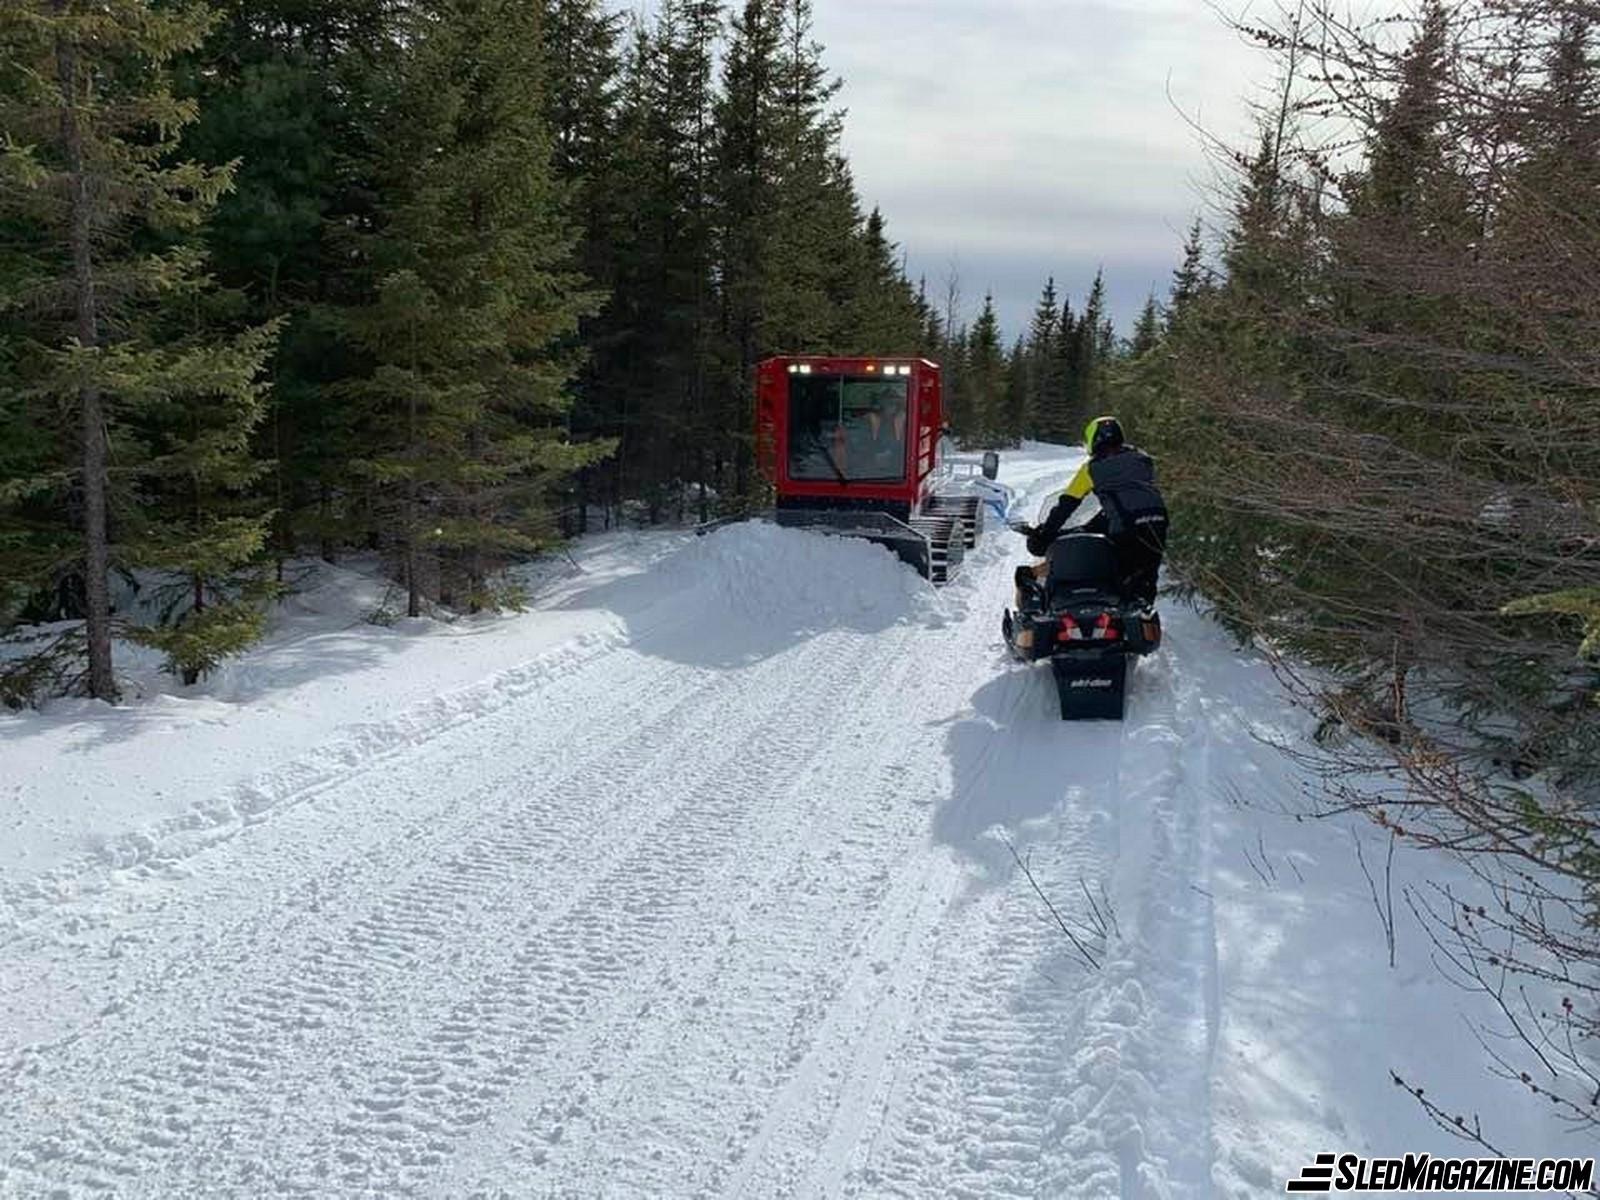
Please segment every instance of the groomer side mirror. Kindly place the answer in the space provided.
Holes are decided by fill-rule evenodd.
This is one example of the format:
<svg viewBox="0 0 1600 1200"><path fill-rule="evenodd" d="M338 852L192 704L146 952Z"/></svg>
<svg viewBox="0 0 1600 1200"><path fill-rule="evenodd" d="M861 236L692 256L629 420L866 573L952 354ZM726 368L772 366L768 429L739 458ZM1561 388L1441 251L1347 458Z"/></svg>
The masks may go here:
<svg viewBox="0 0 1600 1200"><path fill-rule="evenodd" d="M983 477L992 481L997 478L999 466L999 457L998 452L991 450L985 452L982 459L981 470Z"/></svg>

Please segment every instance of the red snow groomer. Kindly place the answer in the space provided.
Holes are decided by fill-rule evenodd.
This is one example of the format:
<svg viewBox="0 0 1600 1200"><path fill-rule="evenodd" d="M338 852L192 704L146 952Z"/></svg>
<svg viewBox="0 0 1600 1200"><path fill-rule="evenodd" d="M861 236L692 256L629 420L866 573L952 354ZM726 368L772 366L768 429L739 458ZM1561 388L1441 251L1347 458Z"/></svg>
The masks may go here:
<svg viewBox="0 0 1600 1200"><path fill-rule="evenodd" d="M943 409L940 367L924 358L787 356L767 359L758 366L756 429L759 467L776 492L776 522L844 536L860 537L887 547L937 585L956 576L967 550L975 546L982 529L982 496L958 490L951 468L942 462ZM998 457L986 457L982 474L993 480Z"/></svg>

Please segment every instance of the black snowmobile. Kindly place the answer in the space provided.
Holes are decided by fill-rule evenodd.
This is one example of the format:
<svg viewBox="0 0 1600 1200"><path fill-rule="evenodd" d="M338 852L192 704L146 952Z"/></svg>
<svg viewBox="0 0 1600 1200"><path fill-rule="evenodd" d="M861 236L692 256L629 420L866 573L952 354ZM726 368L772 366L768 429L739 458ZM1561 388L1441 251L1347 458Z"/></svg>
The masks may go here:
<svg viewBox="0 0 1600 1200"><path fill-rule="evenodd" d="M1057 684L1062 719L1121 719L1124 715L1129 657L1151 654L1162 642L1159 615L1140 601L1127 599L1120 591L1117 556L1111 539L1099 533L1069 530L1050 545L1046 558L1049 568L1047 581L1041 585L1026 566L1017 572L1023 607L1016 613L1006 609L1002 628L1008 645L1019 660L1029 663L1048 658Z"/></svg>

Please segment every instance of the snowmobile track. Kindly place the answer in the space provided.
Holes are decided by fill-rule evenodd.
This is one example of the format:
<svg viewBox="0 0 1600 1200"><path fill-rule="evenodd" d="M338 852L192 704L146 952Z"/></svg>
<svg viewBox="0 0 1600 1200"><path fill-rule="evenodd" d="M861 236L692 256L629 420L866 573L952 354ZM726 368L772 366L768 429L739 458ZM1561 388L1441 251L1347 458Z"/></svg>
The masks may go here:
<svg viewBox="0 0 1600 1200"><path fill-rule="evenodd" d="M397 987L410 971L431 972L444 965L443 983L527 965L465 962L449 943L470 929L470 950L502 952L501 938L484 939L513 898L520 913L553 914L583 888L627 885L623 877L596 878L596 866L621 853L605 841L604 806L642 794L724 794L724 802L687 829L711 833L763 786L759 774L740 790L725 786L743 770L737 760L740 743L764 734L767 715L753 698L772 692L759 667L733 685L703 676L691 688L619 689L624 708L580 727L596 731L569 771L533 788L518 810L488 833L430 861L427 845L413 846L415 856L321 880L310 890L321 933L301 940L286 915L309 911L292 903L276 911L275 928L252 921L206 946L206 959L249 964L226 985L211 977L164 999L140 1024L158 1043L168 1025L191 1026L168 1060L101 1091L90 1107L17 1155L17 1166L74 1161L84 1183L156 1179L163 1171L225 1189L264 1193L325 1177L326 1149L345 1135L339 1153L348 1160L352 1130L391 1147L407 1127L386 1093L357 1099L342 1130L297 1126L281 1105L282 1088L307 1088L325 1069L322 1047L339 1046L342 1073L360 1079L359 1046L381 1059L392 1057L393 1026L410 998ZM279 1123L271 1138L313 1146L297 1178L206 1178L214 1163L233 1161L209 1151L249 1120L232 1111L228 1128L207 1132L207 1113L260 1106L253 1121ZM50 1059L44 1077L59 1103L70 1061L94 1076L96 1038L90 1035ZM601 977L627 955L614 949L613 930L602 916L566 942L603 946L590 957ZM825 659L807 697L790 696L819 731L838 676ZM480 816L485 800L530 784L537 773L525 767L468 792L461 807ZM432 1124L465 1129L482 1115L482 1098L446 1109ZM330 910L329 883L359 905L340 921ZM461 1011L495 1013L504 1003L493 994L462 1002ZM607 783L596 811L579 802L602 772ZM433 1035L437 1046L457 1048L460 1028L449 1023ZM625 823L637 846L652 830L651 823ZM386 875L391 892L374 905L371 891ZM708 740L725 747L719 758L697 752ZM135 1129L130 1138L106 1139L98 1130ZM779 749L769 773L785 770L789 759ZM417 1154L427 1168L439 1163L436 1149ZM439 1095L430 1091L416 1105L424 1114ZM722 692L722 702L707 709L705 692ZM128 1022L113 1020L113 1036L126 1036ZM337 1090L339 1081L328 1077L320 1090ZM421 994L437 1004L437 984ZM666 918L645 912L652 927ZM407 1069L407 1081L427 1073ZM346 932L328 937L329 924Z"/></svg>

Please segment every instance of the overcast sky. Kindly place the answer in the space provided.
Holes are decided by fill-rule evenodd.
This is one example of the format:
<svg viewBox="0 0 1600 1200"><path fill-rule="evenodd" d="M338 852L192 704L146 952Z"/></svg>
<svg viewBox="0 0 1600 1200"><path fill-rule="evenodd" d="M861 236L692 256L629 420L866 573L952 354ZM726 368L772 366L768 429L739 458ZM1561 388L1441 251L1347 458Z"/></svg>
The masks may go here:
<svg viewBox="0 0 1600 1200"><path fill-rule="evenodd" d="M865 206L883 208L893 238L907 252L912 279L926 274L930 296L939 295L954 262L969 318L991 288L1009 338L1023 331L1047 274L1078 303L1102 263L1120 332L1125 333L1151 287L1164 294L1189 222L1204 204L1211 172L1201 140L1184 115L1233 142L1250 141L1247 102L1271 76L1272 63L1239 41L1204 0L814 0L817 33L829 68L844 78L845 144Z"/></svg>

